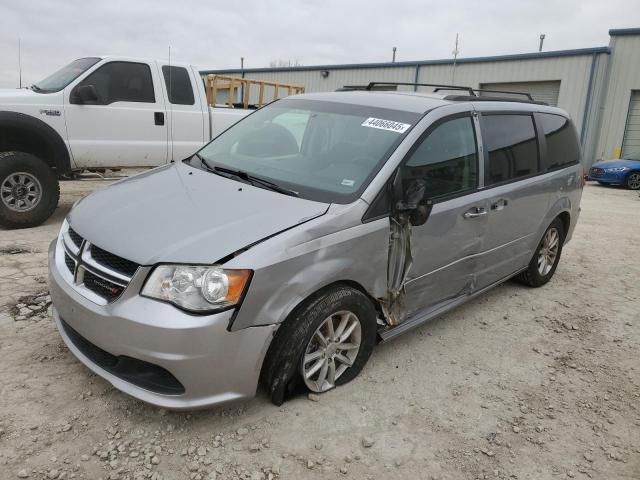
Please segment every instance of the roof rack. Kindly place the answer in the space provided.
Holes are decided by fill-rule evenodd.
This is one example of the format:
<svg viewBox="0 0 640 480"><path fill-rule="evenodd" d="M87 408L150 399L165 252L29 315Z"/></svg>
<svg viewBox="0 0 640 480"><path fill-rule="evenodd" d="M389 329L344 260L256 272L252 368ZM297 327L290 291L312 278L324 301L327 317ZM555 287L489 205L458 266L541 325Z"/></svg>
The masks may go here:
<svg viewBox="0 0 640 480"><path fill-rule="evenodd" d="M528 101L538 103L529 93L523 92L508 91L485 89L476 89L467 86L434 84L422 83L400 82L370 82L366 88L366 90L372 90L375 86L386 85L421 86L434 87L434 93L443 90L462 90L468 92L469 96L478 97L477 93L494 93L512 95L520 95L526 97ZM500 101L504 99L504 97L500 97Z"/></svg>
<svg viewBox="0 0 640 480"><path fill-rule="evenodd" d="M467 91L469 95L476 96L472 87L451 85L435 84L422 83L400 82L371 82L367 85L366 90L373 90L377 86L386 85L418 86L437 87L434 91L443 90L462 90Z"/></svg>

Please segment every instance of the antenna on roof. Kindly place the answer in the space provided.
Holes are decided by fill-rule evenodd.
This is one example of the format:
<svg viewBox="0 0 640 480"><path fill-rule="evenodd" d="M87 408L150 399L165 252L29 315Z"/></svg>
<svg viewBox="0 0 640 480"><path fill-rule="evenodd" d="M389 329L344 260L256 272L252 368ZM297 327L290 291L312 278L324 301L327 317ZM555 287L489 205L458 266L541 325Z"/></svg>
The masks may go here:
<svg viewBox="0 0 640 480"><path fill-rule="evenodd" d="M397 47L393 46L395 47L392 47L392 63L395 63L396 59L396 57Z"/></svg>
<svg viewBox="0 0 640 480"><path fill-rule="evenodd" d="M455 70L457 59L459 52L458 46L459 34L457 33L456 32L455 47L452 53L453 55L453 61L451 77L451 84L455 84Z"/></svg>
<svg viewBox="0 0 640 480"><path fill-rule="evenodd" d="M544 34L540 34L539 51L540 52L542 51L543 45L544 40L546 35Z"/></svg>

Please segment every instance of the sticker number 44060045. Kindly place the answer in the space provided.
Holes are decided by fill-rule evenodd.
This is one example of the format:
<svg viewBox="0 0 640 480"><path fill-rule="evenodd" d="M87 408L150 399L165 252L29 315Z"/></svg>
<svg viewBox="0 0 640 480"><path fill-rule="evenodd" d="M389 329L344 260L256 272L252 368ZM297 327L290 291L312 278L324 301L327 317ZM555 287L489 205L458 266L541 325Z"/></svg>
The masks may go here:
<svg viewBox="0 0 640 480"><path fill-rule="evenodd" d="M387 120L375 118L367 118L361 125L365 127L374 128L385 130L392 131L399 133L403 133L412 126L412 125L403 123Z"/></svg>

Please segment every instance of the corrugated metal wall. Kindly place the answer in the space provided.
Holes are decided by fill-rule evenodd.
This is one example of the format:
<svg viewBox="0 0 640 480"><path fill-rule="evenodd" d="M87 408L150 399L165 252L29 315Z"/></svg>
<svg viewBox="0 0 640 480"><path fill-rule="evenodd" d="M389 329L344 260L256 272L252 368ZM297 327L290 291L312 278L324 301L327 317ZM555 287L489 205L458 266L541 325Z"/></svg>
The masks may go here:
<svg viewBox="0 0 640 480"><path fill-rule="evenodd" d="M596 155L600 158L613 158L616 153L616 149L621 149L632 91L640 89L640 34L632 35L612 36L610 46L612 51L603 108L599 140Z"/></svg>
<svg viewBox="0 0 640 480"><path fill-rule="evenodd" d="M568 112L573 118L577 128L581 128L590 69L591 55L578 55L552 58L460 64L456 66L453 79L455 83L479 88L481 84L490 83L524 82L541 81L561 81L558 102L558 106ZM452 83L452 65L447 65L429 66L420 67L419 83Z"/></svg>
<svg viewBox="0 0 640 480"><path fill-rule="evenodd" d="M346 85L365 85L372 81L416 82L416 72L418 83L457 84L479 88L481 84L498 83L560 81L557 104L571 115L580 135L585 161L587 165L600 158L613 158L617 149L621 148L632 90L640 90L640 28L621 31L611 30L610 54L606 48L585 49L581 51L549 52L542 58L519 58L515 56L478 59L463 59L456 66L454 71L451 63L441 61L423 62L417 67L407 62L401 64L359 65L336 67L311 67L307 69L264 71L246 71L245 77L263 80L271 80L305 85L307 92L333 91ZM401 91L414 89L400 86ZM420 87L419 90L429 91L432 89ZM233 75L241 76L237 71Z"/></svg>
<svg viewBox="0 0 640 480"><path fill-rule="evenodd" d="M294 71L284 72L248 72L244 77L261 80L275 80L283 82L304 85L307 92L316 92L333 91L346 85L367 85L371 80L397 82L414 82L415 67L390 67L385 68L347 69L326 70L330 74L324 79L322 75L322 70Z"/></svg>

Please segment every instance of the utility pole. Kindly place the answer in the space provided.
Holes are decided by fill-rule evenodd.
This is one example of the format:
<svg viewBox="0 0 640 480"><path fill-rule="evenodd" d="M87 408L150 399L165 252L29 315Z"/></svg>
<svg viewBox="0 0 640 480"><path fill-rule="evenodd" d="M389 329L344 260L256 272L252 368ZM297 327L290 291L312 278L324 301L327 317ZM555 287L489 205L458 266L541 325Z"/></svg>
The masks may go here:
<svg viewBox="0 0 640 480"><path fill-rule="evenodd" d="M242 55L240 59L241 69L241 78L245 78L244 65L244 58ZM241 85L240 94L241 96L240 101L243 102L245 93L244 90L244 81Z"/></svg>
<svg viewBox="0 0 640 480"><path fill-rule="evenodd" d="M539 47L539 52L542 52L543 44L545 38L545 34L540 34L539 40L540 38Z"/></svg>
<svg viewBox="0 0 640 480"><path fill-rule="evenodd" d="M455 84L455 70L457 59L459 52L458 46L459 34L457 33L456 32L455 47L452 53L453 55L453 62L451 78L451 85Z"/></svg>
<svg viewBox="0 0 640 480"><path fill-rule="evenodd" d="M396 59L396 55L397 47L393 46L395 47L392 47L392 63L395 63Z"/></svg>
<svg viewBox="0 0 640 480"><path fill-rule="evenodd" d="M21 62L21 40L19 36L18 38L18 57L19 77L19 87L21 90L22 86L22 81Z"/></svg>

